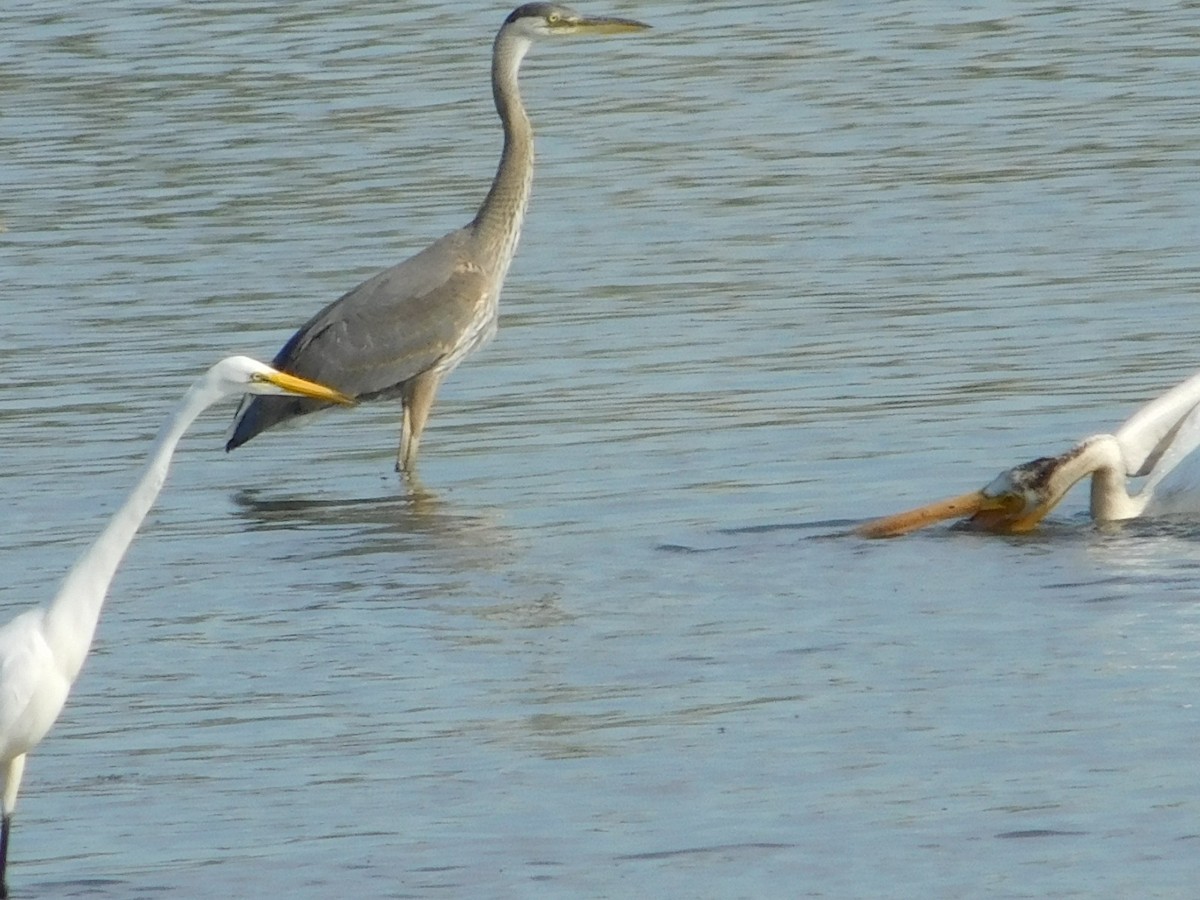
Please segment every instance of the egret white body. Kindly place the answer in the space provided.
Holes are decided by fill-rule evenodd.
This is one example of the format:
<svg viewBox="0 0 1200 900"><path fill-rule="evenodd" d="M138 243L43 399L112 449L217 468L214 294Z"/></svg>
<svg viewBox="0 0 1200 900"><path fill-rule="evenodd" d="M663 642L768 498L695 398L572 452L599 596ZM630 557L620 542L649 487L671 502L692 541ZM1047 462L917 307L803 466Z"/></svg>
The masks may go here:
<svg viewBox="0 0 1200 900"><path fill-rule="evenodd" d="M336 391L277 371L247 357L230 357L216 364L192 385L177 408L161 427L139 479L99 536L73 565L55 596L46 604L24 611L0 628L0 793L3 817L0 826L0 896L7 896L6 871L9 833L27 754L45 737L61 711L86 658L109 586L123 557L164 484L175 448L191 423L204 409L224 398L248 392L258 394L295 394L337 403L353 402Z"/></svg>

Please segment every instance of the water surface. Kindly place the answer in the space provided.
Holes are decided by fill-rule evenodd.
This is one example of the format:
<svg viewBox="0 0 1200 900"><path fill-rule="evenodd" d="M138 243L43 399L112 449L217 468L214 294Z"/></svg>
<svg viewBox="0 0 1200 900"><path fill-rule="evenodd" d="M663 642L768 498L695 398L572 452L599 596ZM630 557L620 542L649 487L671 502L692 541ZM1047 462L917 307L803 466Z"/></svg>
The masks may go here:
<svg viewBox="0 0 1200 900"><path fill-rule="evenodd" d="M424 443L416 495L393 475L397 410L374 405L265 435L228 457L219 450L232 405L204 416L182 448L169 485L117 578L92 657L60 723L30 761L14 839L12 881L18 895L347 896L1187 896L1194 890L1197 807L1194 768L1200 526L1188 518L1097 530L1076 496L1036 536L998 540L944 530L876 544L844 536L851 522L985 483L996 471L1106 428L1195 369L1200 61L1192 8L1135 11L1119 4L622 3L585 10L635 16L658 26L640 37L535 47L522 81L540 143L534 202L503 299L499 337L446 383ZM4 602L14 609L43 598L121 496L160 417L198 371L232 351L267 357L322 303L473 215L501 144L486 80L491 39L507 8L446 13L438 3L169 4L145 2L9 3L0 14L0 262L3 278Z"/></svg>

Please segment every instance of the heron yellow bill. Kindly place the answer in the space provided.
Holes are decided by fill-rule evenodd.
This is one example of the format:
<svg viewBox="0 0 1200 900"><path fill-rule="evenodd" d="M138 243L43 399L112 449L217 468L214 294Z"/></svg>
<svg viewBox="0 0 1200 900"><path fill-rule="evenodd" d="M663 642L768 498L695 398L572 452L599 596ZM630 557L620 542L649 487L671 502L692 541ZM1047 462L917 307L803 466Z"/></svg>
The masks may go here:
<svg viewBox="0 0 1200 900"><path fill-rule="evenodd" d="M329 387L283 372L276 371L256 376L258 380L267 381L290 393L344 405L354 405L356 401L347 395Z"/></svg>
<svg viewBox="0 0 1200 900"><path fill-rule="evenodd" d="M854 530L856 534L869 538L897 537L948 519L972 517L973 523L986 530L1012 530L1009 526L1013 516L1024 508L1021 499L1012 495L990 496L981 491L975 491L863 523Z"/></svg>

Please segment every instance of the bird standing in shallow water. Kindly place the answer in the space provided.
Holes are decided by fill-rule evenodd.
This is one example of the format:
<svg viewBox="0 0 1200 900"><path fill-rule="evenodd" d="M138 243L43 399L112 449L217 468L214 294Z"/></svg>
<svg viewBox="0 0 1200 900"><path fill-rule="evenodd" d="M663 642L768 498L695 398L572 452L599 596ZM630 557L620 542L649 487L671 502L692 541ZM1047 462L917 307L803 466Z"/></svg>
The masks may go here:
<svg viewBox="0 0 1200 900"><path fill-rule="evenodd" d="M621 34L650 27L629 19L584 17L569 8L552 3L528 3L509 14L493 43L492 92L504 132L504 145L497 173L482 205L471 223L440 238L415 256L372 277L321 310L293 335L272 361L277 369L333 386L360 401L399 398L403 409L396 470L410 474L439 384L460 361L495 335L501 286L514 256L531 191L534 159L533 129L518 92L518 70L533 41L545 37L584 34ZM278 423L325 407L320 401L278 397L246 397L237 412L226 447L230 451Z"/></svg>
<svg viewBox="0 0 1200 900"><path fill-rule="evenodd" d="M204 409L221 399L248 391L257 394L294 394L336 403L352 403L348 397L322 386L277 371L247 357L229 357L215 365L191 386L175 413L163 424L140 479L100 535L71 568L55 597L47 604L25 611L0 628L0 796L3 802L0 823L0 897L7 897L6 868L10 829L27 753L43 739L61 711L88 654L105 597L117 569L140 526L162 488L175 449L187 428Z"/></svg>

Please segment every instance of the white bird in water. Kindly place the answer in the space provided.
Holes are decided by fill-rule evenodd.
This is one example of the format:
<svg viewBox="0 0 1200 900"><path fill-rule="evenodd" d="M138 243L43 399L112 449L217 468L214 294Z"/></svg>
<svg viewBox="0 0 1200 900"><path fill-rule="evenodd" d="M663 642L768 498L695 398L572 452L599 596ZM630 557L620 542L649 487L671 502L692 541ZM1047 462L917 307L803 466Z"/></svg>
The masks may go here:
<svg viewBox="0 0 1200 900"><path fill-rule="evenodd" d="M865 523L854 530L860 535L874 538L898 536L950 518L966 519L968 527L1000 533L1031 532L1077 482L1091 475L1090 515L1098 522L1112 522L1141 517L1152 505L1160 482L1200 444L1200 374L1194 375L1140 409L1113 433L1091 436L1060 456L1039 458L1004 472L980 490ZM1129 479L1144 479L1136 492L1130 493Z"/></svg>
<svg viewBox="0 0 1200 900"><path fill-rule="evenodd" d="M361 402L399 399L401 406L401 426L396 471L412 474L421 437L441 383L464 358L487 342L496 332L500 292L515 254L531 193L534 165L533 129L519 92L518 73L526 53L541 39L586 35L618 35L642 31L650 26L632 19L584 16L560 4L537 2L520 5L505 20L493 44L492 88L504 135L502 154L492 185L474 219L403 262L376 274L315 314L284 345L272 360L275 368L334 386ZM291 399L248 398L239 408L225 449L232 450L279 423L321 409L323 404ZM593 180L582 178L578 190L594 189ZM584 111L583 120L605 104L603 100ZM449 9L447 19L462 14L460 9Z"/></svg>
<svg viewBox="0 0 1200 900"><path fill-rule="evenodd" d="M0 628L0 791L2 795L2 819L0 823L0 897L8 897L6 870L11 823L27 754L44 738L61 711L89 651L102 606L116 570L164 484L175 448L189 426L203 410L221 399L242 394L289 394L346 404L354 401L335 390L283 373L247 357L229 357L214 365L192 385L175 411L161 427L142 474L128 496L101 533L69 571L57 594L48 603L25 611Z"/></svg>

